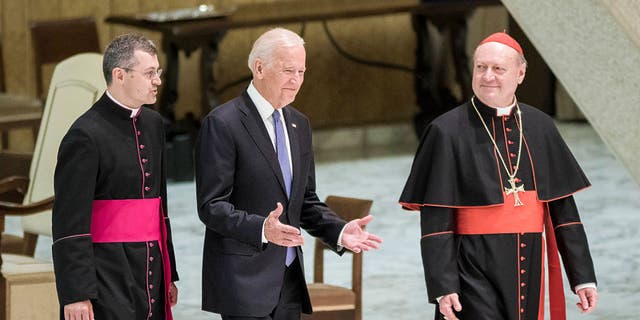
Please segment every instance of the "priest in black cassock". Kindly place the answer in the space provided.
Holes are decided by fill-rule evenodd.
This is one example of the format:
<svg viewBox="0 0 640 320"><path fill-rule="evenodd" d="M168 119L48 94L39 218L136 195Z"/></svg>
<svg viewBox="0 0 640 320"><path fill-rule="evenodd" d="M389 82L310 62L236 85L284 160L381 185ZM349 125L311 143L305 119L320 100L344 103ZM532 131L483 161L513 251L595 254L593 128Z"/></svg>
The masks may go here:
<svg viewBox="0 0 640 320"><path fill-rule="evenodd" d="M75 121L61 142L54 181L55 199L53 210L53 259L62 320L98 320L172 319L171 308L177 301L177 289L173 282L178 280L167 211L164 146L165 136L162 118L156 111L141 106L155 103L161 74L155 45L141 34L130 34L116 37L104 52L103 70L108 89L95 104Z"/></svg>
<svg viewBox="0 0 640 320"><path fill-rule="evenodd" d="M475 95L471 100L434 120L426 129L400 200L404 209L419 210L421 215L421 251L429 301L436 304L436 319L534 320L544 318L545 285L549 290L551 320L566 319L566 311L559 256L560 252L571 288L578 296L578 308L585 313L593 311L597 302L596 277L584 229L572 194L591 186L558 132L551 118L539 110L517 101L515 91L526 75L526 62L520 45L506 33L495 33L483 40L475 50L472 86ZM545 282L545 257L548 262L549 282Z"/></svg>

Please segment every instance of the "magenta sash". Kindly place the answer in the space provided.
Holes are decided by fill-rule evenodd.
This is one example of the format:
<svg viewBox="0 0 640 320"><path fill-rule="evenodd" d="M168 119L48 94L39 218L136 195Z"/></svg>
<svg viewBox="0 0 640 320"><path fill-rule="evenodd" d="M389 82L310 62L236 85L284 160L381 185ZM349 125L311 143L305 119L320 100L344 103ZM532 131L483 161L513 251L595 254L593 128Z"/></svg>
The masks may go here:
<svg viewBox="0 0 640 320"><path fill-rule="evenodd" d="M100 200L93 200L93 206L91 228L92 242L97 243L120 242L144 242L157 240L161 251L164 275L165 295L165 319L172 320L171 306L169 296L169 292L171 280L171 270L166 243L167 234L161 202L161 198L150 198L144 199Z"/></svg>

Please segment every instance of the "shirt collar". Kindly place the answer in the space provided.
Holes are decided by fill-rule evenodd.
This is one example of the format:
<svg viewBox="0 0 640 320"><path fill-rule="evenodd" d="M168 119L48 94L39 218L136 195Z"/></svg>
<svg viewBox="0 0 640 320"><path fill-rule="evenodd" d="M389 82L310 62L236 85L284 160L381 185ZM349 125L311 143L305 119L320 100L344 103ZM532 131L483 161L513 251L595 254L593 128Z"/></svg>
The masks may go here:
<svg viewBox="0 0 640 320"><path fill-rule="evenodd" d="M258 91L253 84L252 81L247 88L247 92L249 96L255 105L263 121L264 121L271 117L275 109Z"/></svg>
<svg viewBox="0 0 640 320"><path fill-rule="evenodd" d="M514 98L513 102L511 105L504 107L495 107L496 111L496 115L500 117L501 116L508 116L510 115L513 108L516 105L517 101L514 96Z"/></svg>
<svg viewBox="0 0 640 320"><path fill-rule="evenodd" d="M106 90L106 95L114 102L118 105L123 108L131 111L131 113L130 117L133 118L137 115L140 109L140 107L133 109L135 108L132 108L128 107L119 101L114 98L110 93L109 90Z"/></svg>

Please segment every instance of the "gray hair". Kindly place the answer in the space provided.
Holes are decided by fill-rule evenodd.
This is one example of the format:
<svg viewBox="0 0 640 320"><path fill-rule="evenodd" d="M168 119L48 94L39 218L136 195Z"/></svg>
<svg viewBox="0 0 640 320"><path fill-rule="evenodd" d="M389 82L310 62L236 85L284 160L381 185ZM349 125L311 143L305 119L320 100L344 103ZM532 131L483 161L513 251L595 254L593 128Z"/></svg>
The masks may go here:
<svg viewBox="0 0 640 320"><path fill-rule="evenodd" d="M137 49L152 55L157 55L157 49L155 45L152 41L141 34L137 33L131 33L118 36L108 45L105 51L103 59L103 72L107 85L110 85L112 81L112 70L117 67L122 68L133 68L138 62L133 54Z"/></svg>
<svg viewBox="0 0 640 320"><path fill-rule="evenodd" d="M253 66L258 59L262 60L268 66L272 61L273 54L277 48L286 47L304 46L305 42L299 35L287 29L281 28L274 28L261 35L254 43L248 58L248 67L253 72Z"/></svg>
<svg viewBox="0 0 640 320"><path fill-rule="evenodd" d="M520 64L525 64L525 68L526 67L528 63L523 54L518 53L518 56Z"/></svg>

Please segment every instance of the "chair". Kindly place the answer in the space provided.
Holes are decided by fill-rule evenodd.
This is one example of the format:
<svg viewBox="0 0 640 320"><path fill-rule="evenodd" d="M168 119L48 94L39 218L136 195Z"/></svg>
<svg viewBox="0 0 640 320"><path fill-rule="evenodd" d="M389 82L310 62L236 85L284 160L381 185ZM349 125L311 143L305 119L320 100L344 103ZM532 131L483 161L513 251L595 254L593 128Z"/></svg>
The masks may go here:
<svg viewBox="0 0 640 320"><path fill-rule="evenodd" d="M329 248L317 238L315 242L314 263L314 282L308 285L309 292L313 309L313 314L306 319L319 320L362 320L362 270L363 258L362 254L352 254L352 273L351 288L341 287L324 283L323 275L324 273L324 251ZM342 218L347 221L368 216L373 200L367 200L329 195L325 202L328 206Z"/></svg>
<svg viewBox="0 0 640 320"><path fill-rule="evenodd" d="M79 18L61 20L41 21L34 21L30 23L31 36L33 45L34 59L35 64L36 90L37 97L44 99L43 78L43 66L47 64L52 64L57 63L71 56L79 53L90 52L101 53L96 24L93 17L83 17Z"/></svg>
<svg viewBox="0 0 640 320"><path fill-rule="evenodd" d="M22 204L6 202L0 202L0 222L4 220L4 215L21 215L21 222L25 237L19 237L7 234L2 234L1 251L33 256L38 235L51 235L51 209L53 202L53 174L56 164L58 148L62 138L72 123L98 99L105 90L106 86L102 72L102 55L94 53L82 53L69 58L57 65L54 71L43 115L29 172L29 178L11 177L3 180L4 184L0 183L0 192L11 190L21 190L24 195ZM0 223L0 231L4 231L4 223ZM35 212L38 214L23 216Z"/></svg>
<svg viewBox="0 0 640 320"><path fill-rule="evenodd" d="M11 177L0 182L0 191L15 190L25 194L22 204L4 202L0 202L0 232L4 231L4 215L20 215L25 235L24 239L4 234L0 243L0 272L0 320L11 319L59 319L59 306L56 293L53 265L50 261L40 261L32 257L38 235L51 235L51 210L53 203L53 174L57 157L57 150L62 138L74 120L90 107L101 95L106 88L101 69L102 55L94 53L83 53L71 57L58 64L54 70L30 169L29 178ZM6 253L5 247L18 249L16 254Z"/></svg>
<svg viewBox="0 0 640 320"><path fill-rule="evenodd" d="M58 319L59 307L56 296L55 279L52 263L27 256L7 253L2 253L0 257L0 320L23 319ZM41 201L24 206L0 202L0 235L4 229L4 222L5 214L18 215L24 215L33 214L51 208L52 198ZM28 184L25 178L13 177L0 181L0 192L14 188L19 190ZM2 242L0 242L0 251L4 251L5 235L2 235ZM11 211L6 210L8 206Z"/></svg>

